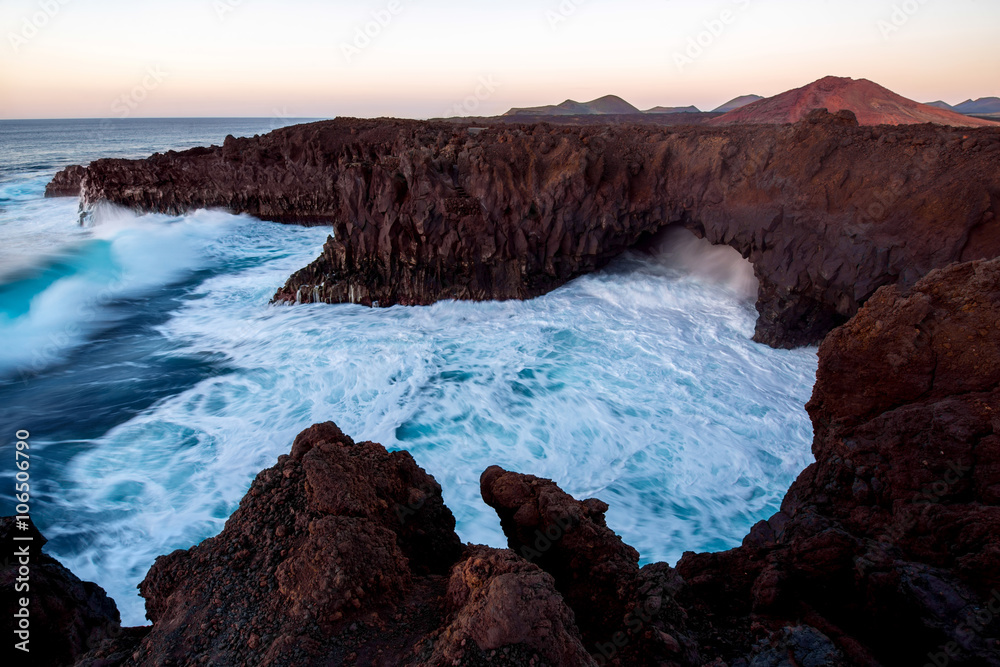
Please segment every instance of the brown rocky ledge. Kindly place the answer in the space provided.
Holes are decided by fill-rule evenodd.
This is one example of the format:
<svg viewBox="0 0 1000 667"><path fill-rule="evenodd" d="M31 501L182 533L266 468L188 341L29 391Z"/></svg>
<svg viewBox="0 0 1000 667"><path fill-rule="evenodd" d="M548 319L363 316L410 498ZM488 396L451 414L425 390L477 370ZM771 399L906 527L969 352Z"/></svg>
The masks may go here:
<svg viewBox="0 0 1000 667"><path fill-rule="evenodd" d="M141 585L152 629L114 633L118 614L67 574L63 608L84 610L55 616L67 627L39 626L35 640L61 642L80 665L651 665L743 667L882 665L999 666L1000 656L1000 260L960 263L931 273L908 290L887 286L821 345L818 382L808 409L815 427L814 463L794 483L778 514L754 527L740 547L720 554L686 554L675 569L663 563L639 567L637 554L605 524L607 505L598 500L576 501L551 481L490 467L481 477L483 500L496 509L510 544L507 550L460 544L438 486L405 452L390 453L375 443L355 443L332 424L315 425L296 438L291 454L260 474L221 534L196 547L159 558ZM79 640L65 641L69 631L105 640L82 657Z"/></svg>
<svg viewBox="0 0 1000 667"><path fill-rule="evenodd" d="M81 193L85 212L102 200L137 210L179 213L201 207L217 207L282 222L332 225L334 232L319 259L290 278L274 297L277 301L425 305L441 299L517 299L538 296L595 269L669 225L682 225L718 244L729 244L752 262L760 282L756 341L788 347L814 343L851 316L881 285L910 286L929 271L954 262L1000 256L1000 130L914 126L859 127L852 113L816 111L797 125L706 127L486 123L484 128L441 122L342 119L291 127L253 138L227 138L224 145L155 155L145 160L102 160L58 174L49 194Z"/></svg>

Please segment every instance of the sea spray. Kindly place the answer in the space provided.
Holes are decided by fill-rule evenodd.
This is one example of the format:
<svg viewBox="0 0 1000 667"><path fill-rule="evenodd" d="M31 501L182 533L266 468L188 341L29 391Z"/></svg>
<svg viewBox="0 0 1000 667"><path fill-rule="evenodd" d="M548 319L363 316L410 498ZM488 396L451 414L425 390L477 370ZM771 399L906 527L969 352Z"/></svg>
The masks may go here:
<svg viewBox="0 0 1000 667"><path fill-rule="evenodd" d="M738 297L752 301L756 299L759 286L752 264L741 256L738 251L728 246L713 245L707 240L696 236L686 229L670 227L658 235L650 249L653 261L707 283L725 288Z"/></svg>

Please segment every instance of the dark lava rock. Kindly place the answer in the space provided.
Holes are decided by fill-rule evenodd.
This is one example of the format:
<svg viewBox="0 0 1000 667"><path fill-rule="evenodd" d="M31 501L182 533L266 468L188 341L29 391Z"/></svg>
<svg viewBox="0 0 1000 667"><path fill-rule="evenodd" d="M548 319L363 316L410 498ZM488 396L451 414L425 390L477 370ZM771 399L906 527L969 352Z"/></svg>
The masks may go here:
<svg viewBox="0 0 1000 667"><path fill-rule="evenodd" d="M497 657L504 655L504 649L515 649L519 660L511 664L591 665L595 663L582 644L573 613L557 590L552 576L512 552L475 546L468 553L465 560L454 568L448 587L448 601L452 620L435 639L433 654L426 662L433 665L498 664Z"/></svg>
<svg viewBox="0 0 1000 667"><path fill-rule="evenodd" d="M497 511L511 550L528 560L536 563L554 576L557 586L576 613L580 628L589 645L609 639L625 615L626 606L634 596L639 570L639 553L607 527L604 515L609 506L595 499L580 502L563 492L553 481L509 472L495 466L484 472L481 479L483 500Z"/></svg>
<svg viewBox="0 0 1000 667"><path fill-rule="evenodd" d="M180 551L158 559L140 586L154 628L137 653L136 662L191 664L204 655L214 664L293 665L338 663L355 653L362 664L395 664L419 638L440 624L447 574L462 554L453 517L440 498L440 487L404 452L390 453L374 443L355 443L332 424L320 424L297 437L290 456L282 456L275 467L261 473L221 534L187 551ZM381 657L389 649L392 658ZM409 515L400 510L415 508Z"/></svg>
<svg viewBox="0 0 1000 667"><path fill-rule="evenodd" d="M816 111L794 126L682 127L488 123L476 134L460 123L343 119L284 128L254 139L226 138L223 146L168 153L143 160L99 160L87 167L81 191L85 210L104 200L138 210L178 213L201 207L217 207L282 222L331 225L334 231L320 258L291 277L275 296L276 301L420 305L443 299L522 299L538 296L599 267L667 226L685 226L714 243L731 245L753 264L759 281L757 341L786 348L814 343L848 319L881 286L898 283L908 287L931 270L954 262L1000 256L1000 130L931 126L861 127L848 115ZM60 173L52 188L76 180L76 171ZM984 149L972 152L961 149L971 139Z"/></svg>
<svg viewBox="0 0 1000 667"><path fill-rule="evenodd" d="M847 662L841 653L833 644L830 639L814 628L799 626L797 627L787 627L776 633L774 637L760 644L758 653L747 663L749 667L850 667L851 663Z"/></svg>
<svg viewBox="0 0 1000 667"><path fill-rule="evenodd" d="M81 195L82 182L87 172L87 168L80 166L71 166L59 172L46 187L45 192L45 197L77 197Z"/></svg>

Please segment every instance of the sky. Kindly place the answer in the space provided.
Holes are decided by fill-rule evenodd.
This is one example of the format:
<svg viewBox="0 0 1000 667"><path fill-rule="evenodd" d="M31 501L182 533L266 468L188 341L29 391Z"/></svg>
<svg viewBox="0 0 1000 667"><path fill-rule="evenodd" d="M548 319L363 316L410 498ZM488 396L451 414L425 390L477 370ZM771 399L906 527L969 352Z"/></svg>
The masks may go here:
<svg viewBox="0 0 1000 667"><path fill-rule="evenodd" d="M279 117L392 116L416 118L499 114L512 107L588 100L616 93L641 108L695 105L707 111L740 94L774 95L828 75L868 78L918 102L942 100L955 104L970 98L1000 95L1000 2L993 0L493 0L170 0L1 0L0 11L0 118L168 117L203 116Z"/></svg>

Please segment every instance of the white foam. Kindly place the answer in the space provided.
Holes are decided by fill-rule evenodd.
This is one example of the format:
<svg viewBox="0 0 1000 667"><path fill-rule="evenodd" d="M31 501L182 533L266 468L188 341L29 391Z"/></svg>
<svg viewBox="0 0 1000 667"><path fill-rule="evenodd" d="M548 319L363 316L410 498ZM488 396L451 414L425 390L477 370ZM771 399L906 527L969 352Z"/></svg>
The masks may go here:
<svg viewBox="0 0 1000 667"><path fill-rule="evenodd" d="M180 218L158 215L138 216L120 207L101 207L96 226L80 232L78 226L61 218L59 225L45 230L59 250L33 258L35 265L30 271L22 267L19 275L7 275L8 303L28 303L5 314L0 311L0 333L5 343L0 349L0 373L12 375L37 373L62 360L67 352L84 343L94 333L114 324L120 316L111 306L123 299L136 297L181 280L195 270L212 266L211 249L227 234L248 220L223 213L204 211ZM35 234L21 226L19 235L10 233L24 243L37 242ZM67 216L63 206L48 207L59 216ZM40 282L29 280L44 271L49 276Z"/></svg>
<svg viewBox="0 0 1000 667"><path fill-rule="evenodd" d="M815 350L776 351L751 343L755 312L744 296L668 263L630 257L538 300L506 303L439 303L430 307L374 310L352 305L269 307L265 303L290 272L313 258L325 232L239 222L226 236L203 230L192 221L175 232L204 246L202 262L217 262L220 274L203 282L162 327L166 354L225 356L234 370L161 402L92 443L70 463L66 506L104 517L101 530L85 530L90 547L58 556L82 578L97 581L115 597L128 624L142 622L142 606L133 589L157 555L192 545L220 530L256 474L288 450L296 433L315 422L333 420L354 437L406 449L441 482L463 540L505 546L495 514L479 498L478 475L491 464L552 478L577 497L598 496L612 504L608 523L649 560L675 561L684 550L724 549L737 545L752 523L773 513L792 480L810 460L811 428L803 408L815 379ZM147 245L116 232L117 247L138 262ZM51 529L79 534L78 525Z"/></svg>
<svg viewBox="0 0 1000 667"><path fill-rule="evenodd" d="M39 176L0 183L0 206L3 210L0 220L0 281L11 275L37 265L66 247L78 243L85 233L77 223L78 201L70 198L42 199L48 178Z"/></svg>

